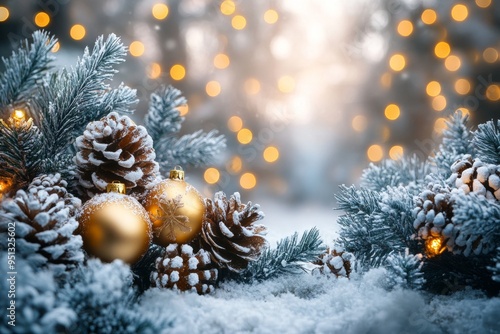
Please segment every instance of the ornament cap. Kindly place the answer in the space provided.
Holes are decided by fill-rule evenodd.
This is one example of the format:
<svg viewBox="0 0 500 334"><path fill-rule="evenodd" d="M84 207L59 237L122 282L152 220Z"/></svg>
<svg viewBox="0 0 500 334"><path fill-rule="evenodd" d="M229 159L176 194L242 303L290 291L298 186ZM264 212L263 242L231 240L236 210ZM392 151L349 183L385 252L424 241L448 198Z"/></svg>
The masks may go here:
<svg viewBox="0 0 500 334"><path fill-rule="evenodd" d="M184 180L185 176L185 174L182 168L183 167L177 166L174 167L174 169L170 170L170 173L169 178L172 179Z"/></svg>
<svg viewBox="0 0 500 334"><path fill-rule="evenodd" d="M126 186L125 184L118 181L113 181L107 185L107 192L113 192L122 194L126 194Z"/></svg>

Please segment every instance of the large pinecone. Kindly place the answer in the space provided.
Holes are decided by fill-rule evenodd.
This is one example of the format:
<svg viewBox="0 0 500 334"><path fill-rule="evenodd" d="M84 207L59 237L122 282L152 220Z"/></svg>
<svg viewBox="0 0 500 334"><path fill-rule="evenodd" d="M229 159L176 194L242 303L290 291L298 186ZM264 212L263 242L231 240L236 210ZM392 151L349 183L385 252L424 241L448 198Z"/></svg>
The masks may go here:
<svg viewBox="0 0 500 334"><path fill-rule="evenodd" d="M63 180L60 174L56 173L57 174L42 175L35 178L28 187L28 192L34 194L38 193L41 190L45 190L49 195L56 194L60 197L59 198L64 200L65 205L70 211L70 216L75 216L77 212L81 206L81 200L71 195L67 190L67 182Z"/></svg>
<svg viewBox="0 0 500 334"><path fill-rule="evenodd" d="M240 272L248 267L249 262L256 261L260 256L267 245L267 240L263 237L266 233L266 226L254 224L255 222L264 218L264 214L259 210L259 205L252 205L251 201L246 205L241 203L240 195L237 192L228 200L223 192L219 192L215 194L214 200L206 199L206 212L202 224L202 229L199 241L202 248L210 252L213 261L221 268L227 268L234 272Z"/></svg>
<svg viewBox="0 0 500 334"><path fill-rule="evenodd" d="M115 111L100 120L89 123L83 135L76 138L76 145L79 150L76 157L79 183L88 197L105 192L108 184L114 181L124 182L128 190L140 197L146 190L151 188L157 180L159 167L155 160L156 156L153 146L153 141L143 126L137 126L128 116L121 116Z"/></svg>
<svg viewBox="0 0 500 334"><path fill-rule="evenodd" d="M210 256L205 250L201 249L196 253L193 252L193 248L188 245L171 244L166 247L164 256L156 258L156 271L152 272L150 279L153 287L161 287L183 291L195 291L199 294L204 294L212 292L217 279L218 271L211 265Z"/></svg>
<svg viewBox="0 0 500 334"><path fill-rule="evenodd" d="M353 266L354 256L352 253L346 252L342 247L336 247L331 250L327 248L325 253L321 255L318 260L313 263L321 267L317 268L321 274L325 274L327 275L332 274L338 277L345 277L349 278Z"/></svg>
<svg viewBox="0 0 500 334"><path fill-rule="evenodd" d="M79 227L73 213L81 206L81 201L67 193L62 186L64 182L57 184L52 181L58 180L57 176L48 176L35 179L34 184L30 185L27 192L20 189L13 198L3 201L0 213L0 235L5 240L11 236L11 232L15 230L16 240L16 253L20 256L26 257L34 267L49 266L57 273L70 269L82 262L84 258L82 250L82 240L80 236L72 233ZM43 187L44 182L48 184L47 190ZM2 243L2 248L8 244Z"/></svg>

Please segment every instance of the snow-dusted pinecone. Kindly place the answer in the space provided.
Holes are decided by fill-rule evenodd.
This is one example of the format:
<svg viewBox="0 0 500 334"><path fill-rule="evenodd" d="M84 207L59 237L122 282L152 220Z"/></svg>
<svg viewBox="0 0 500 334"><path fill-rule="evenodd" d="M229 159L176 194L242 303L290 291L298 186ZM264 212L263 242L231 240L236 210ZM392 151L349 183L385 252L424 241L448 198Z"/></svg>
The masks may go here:
<svg viewBox="0 0 500 334"><path fill-rule="evenodd" d="M65 180L63 180L60 174L56 173L57 174L41 175L33 179L33 180L28 187L27 191L34 194L41 190L45 190L49 195L53 194L57 194L60 198L64 200L66 207L70 209L70 215L74 217L81 206L81 200L73 196L68 192L66 188L68 184Z"/></svg>
<svg viewBox="0 0 500 334"><path fill-rule="evenodd" d="M98 121L91 122L87 126L84 134L76 139L76 145L79 150L76 157L79 183L88 197L105 192L108 184L114 181L122 182L134 194L140 197L146 190L151 188L157 180L159 168L158 164L155 160L156 156L153 146L153 141L144 126L137 126L128 116L120 116L117 112L113 112Z"/></svg>
<svg viewBox="0 0 500 334"><path fill-rule="evenodd" d="M78 223L72 213L80 205L80 201L61 189L55 192L54 187L48 186L49 191L45 190L43 185L31 185L29 191L19 190L13 198L3 201L0 213L0 236L6 240L13 230L16 237L16 253L20 256L26 257L31 264L35 267L48 265L55 271L61 272L74 267L83 261L84 257L82 250L82 240L80 236L72 234L78 228ZM8 242L4 242L1 247L6 247ZM60 197L59 192L64 196Z"/></svg>
<svg viewBox="0 0 500 334"><path fill-rule="evenodd" d="M353 262L355 258L353 254L345 251L342 247L336 246L331 251L328 247L325 253L321 255L318 260L313 263L321 267L317 268L321 274L331 275L335 275L337 277L345 277L349 278L351 272L353 267Z"/></svg>
<svg viewBox="0 0 500 334"><path fill-rule="evenodd" d="M455 162L451 167L452 174L448 181L450 184L454 184L456 188L461 189L466 193L473 192L477 194L482 195L491 200L500 200L500 166L484 163L479 159L474 159L474 161L470 155L465 155L463 158Z"/></svg>
<svg viewBox="0 0 500 334"><path fill-rule="evenodd" d="M214 200L206 199L206 212L202 224L202 230L199 239L200 247L210 252L212 261L222 268L227 268L234 272L240 272L248 267L249 262L256 261L260 256L267 245L267 240L263 237L266 233L266 226L254 224L255 222L264 218L264 214L259 210L259 204L252 205L251 201L246 205L241 203L240 194L235 192L228 200L223 192L217 192L214 197Z"/></svg>
<svg viewBox="0 0 500 334"><path fill-rule="evenodd" d="M204 294L209 293L214 290L214 286L216 282L218 273L217 269L211 265L210 256L205 250L201 249L196 253L193 252L193 248L188 245L171 244L166 247L164 256L156 258L156 270L152 272L150 279L153 287L162 287L176 290L187 291L195 291L199 294Z"/></svg>

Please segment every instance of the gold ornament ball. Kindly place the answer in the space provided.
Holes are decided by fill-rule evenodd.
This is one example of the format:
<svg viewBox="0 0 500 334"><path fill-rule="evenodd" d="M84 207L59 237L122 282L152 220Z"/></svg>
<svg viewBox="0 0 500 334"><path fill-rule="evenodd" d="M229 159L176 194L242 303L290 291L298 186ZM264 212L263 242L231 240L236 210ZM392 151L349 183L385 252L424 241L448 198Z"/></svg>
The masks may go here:
<svg viewBox="0 0 500 334"><path fill-rule="evenodd" d="M137 262L145 253L148 249L152 238L151 229L151 224L147 213L135 198L122 194L111 192L97 195L83 205L79 220L80 225L79 230L83 240L83 247L89 254L97 257L106 262L110 262L116 259L120 259L130 264Z"/></svg>
<svg viewBox="0 0 500 334"><path fill-rule="evenodd" d="M153 242L159 245L164 246L173 243L185 244L192 240L200 233L205 209L204 201L200 193L192 186L183 180L183 172L179 175L172 171L171 178L163 180L154 187L147 195L145 201L145 207L149 214L150 219L153 225Z"/></svg>

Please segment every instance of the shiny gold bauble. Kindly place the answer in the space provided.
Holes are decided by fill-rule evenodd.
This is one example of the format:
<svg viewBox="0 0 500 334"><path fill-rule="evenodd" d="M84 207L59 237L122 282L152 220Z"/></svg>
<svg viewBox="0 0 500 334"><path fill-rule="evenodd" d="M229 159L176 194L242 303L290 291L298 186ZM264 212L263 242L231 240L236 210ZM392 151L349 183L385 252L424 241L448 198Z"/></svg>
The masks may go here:
<svg viewBox="0 0 500 334"><path fill-rule="evenodd" d="M164 180L159 183L150 191L146 197L144 206L148 212L151 221L153 225L153 242L164 247L172 243L177 243L182 244L187 243L196 237L201 232L202 221L205 211L205 207L203 199L200 193L192 186L183 180L183 173L176 173L177 171L171 171L171 178Z"/></svg>
<svg viewBox="0 0 500 334"><path fill-rule="evenodd" d="M99 258L106 262L110 262L116 259L120 259L128 263L132 264L138 261L148 249L152 238L151 222L146 211L135 198L122 194L111 192L97 195L83 205L79 220L80 225L79 230L83 240L83 247L89 254Z"/></svg>

